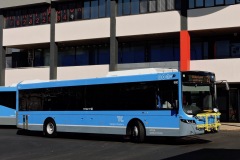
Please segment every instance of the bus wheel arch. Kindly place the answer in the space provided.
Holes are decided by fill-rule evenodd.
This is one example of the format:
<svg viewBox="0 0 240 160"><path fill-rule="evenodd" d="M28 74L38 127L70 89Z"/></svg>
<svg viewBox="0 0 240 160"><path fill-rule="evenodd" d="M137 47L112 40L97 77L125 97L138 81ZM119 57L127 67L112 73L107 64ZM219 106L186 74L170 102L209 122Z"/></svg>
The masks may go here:
<svg viewBox="0 0 240 160"><path fill-rule="evenodd" d="M49 117L45 119L43 126L43 134L48 137L52 137L50 138L56 137L57 133L57 129L56 124L54 119L50 117Z"/></svg>
<svg viewBox="0 0 240 160"><path fill-rule="evenodd" d="M136 118L132 119L128 124L127 127L126 134L131 137L131 139L133 142L140 143L144 141L145 139L146 133L145 126L141 120Z"/></svg>

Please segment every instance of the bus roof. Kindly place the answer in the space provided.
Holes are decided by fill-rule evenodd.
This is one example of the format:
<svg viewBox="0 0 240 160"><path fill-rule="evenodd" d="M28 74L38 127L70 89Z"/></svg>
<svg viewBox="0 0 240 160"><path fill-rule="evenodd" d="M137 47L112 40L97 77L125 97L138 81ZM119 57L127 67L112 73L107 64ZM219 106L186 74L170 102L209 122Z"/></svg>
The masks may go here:
<svg viewBox="0 0 240 160"><path fill-rule="evenodd" d="M15 86L0 86L0 92L6 92L17 91L17 87Z"/></svg>
<svg viewBox="0 0 240 160"><path fill-rule="evenodd" d="M114 83L134 82L147 81L160 80L177 79L178 75L175 74L179 71L175 69L169 69L153 68L149 68L147 69L141 69L129 70L119 71L109 72L105 77L101 77L84 79L63 80L31 80L23 81L18 84L18 89L26 89L41 88L62 87L66 86L87 85L107 84Z"/></svg>
<svg viewBox="0 0 240 160"><path fill-rule="evenodd" d="M178 72L178 70L176 69L159 68L145 68L147 69L143 68L145 69L139 69L127 70L117 71L109 72L107 75L107 77L116 76L130 76L135 75L150 74L164 73L169 72Z"/></svg>

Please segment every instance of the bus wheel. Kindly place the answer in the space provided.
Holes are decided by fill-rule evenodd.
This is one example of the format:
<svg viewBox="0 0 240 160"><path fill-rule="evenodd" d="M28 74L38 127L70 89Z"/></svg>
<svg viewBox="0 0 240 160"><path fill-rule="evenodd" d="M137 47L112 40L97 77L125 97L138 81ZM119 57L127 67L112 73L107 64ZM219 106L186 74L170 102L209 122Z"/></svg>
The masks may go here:
<svg viewBox="0 0 240 160"><path fill-rule="evenodd" d="M140 143L144 141L145 137L145 131L143 125L138 121L136 121L132 124L131 129L131 139L133 142Z"/></svg>
<svg viewBox="0 0 240 160"><path fill-rule="evenodd" d="M54 121L55 120L50 119L48 121L47 119L45 123L44 124L44 135L48 137L56 137L56 125Z"/></svg>

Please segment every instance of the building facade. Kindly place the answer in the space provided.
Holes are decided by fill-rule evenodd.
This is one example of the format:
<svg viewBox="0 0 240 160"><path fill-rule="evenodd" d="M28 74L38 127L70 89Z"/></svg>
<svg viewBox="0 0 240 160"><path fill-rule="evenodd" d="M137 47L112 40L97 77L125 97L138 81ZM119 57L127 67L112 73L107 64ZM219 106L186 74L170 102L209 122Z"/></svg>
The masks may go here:
<svg viewBox="0 0 240 160"><path fill-rule="evenodd" d="M97 77L106 75L108 71L155 67L174 68L182 70L203 70L215 72L217 80L228 80L231 90L226 92L220 84L218 88L218 102L223 121L240 121L240 73L238 69L240 65L240 0L70 0L0 0L0 63L0 85L7 86L24 80L35 79L67 79Z"/></svg>

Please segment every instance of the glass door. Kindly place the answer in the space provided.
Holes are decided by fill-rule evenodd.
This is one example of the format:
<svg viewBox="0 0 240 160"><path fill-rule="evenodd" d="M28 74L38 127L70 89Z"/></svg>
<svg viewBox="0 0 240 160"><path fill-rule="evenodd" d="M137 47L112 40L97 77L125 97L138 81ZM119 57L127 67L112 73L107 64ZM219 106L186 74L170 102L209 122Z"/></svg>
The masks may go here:
<svg viewBox="0 0 240 160"><path fill-rule="evenodd" d="M238 122L239 120L239 103L238 96L239 98L239 93L238 89L232 88L230 89L229 98L229 121L232 122Z"/></svg>

